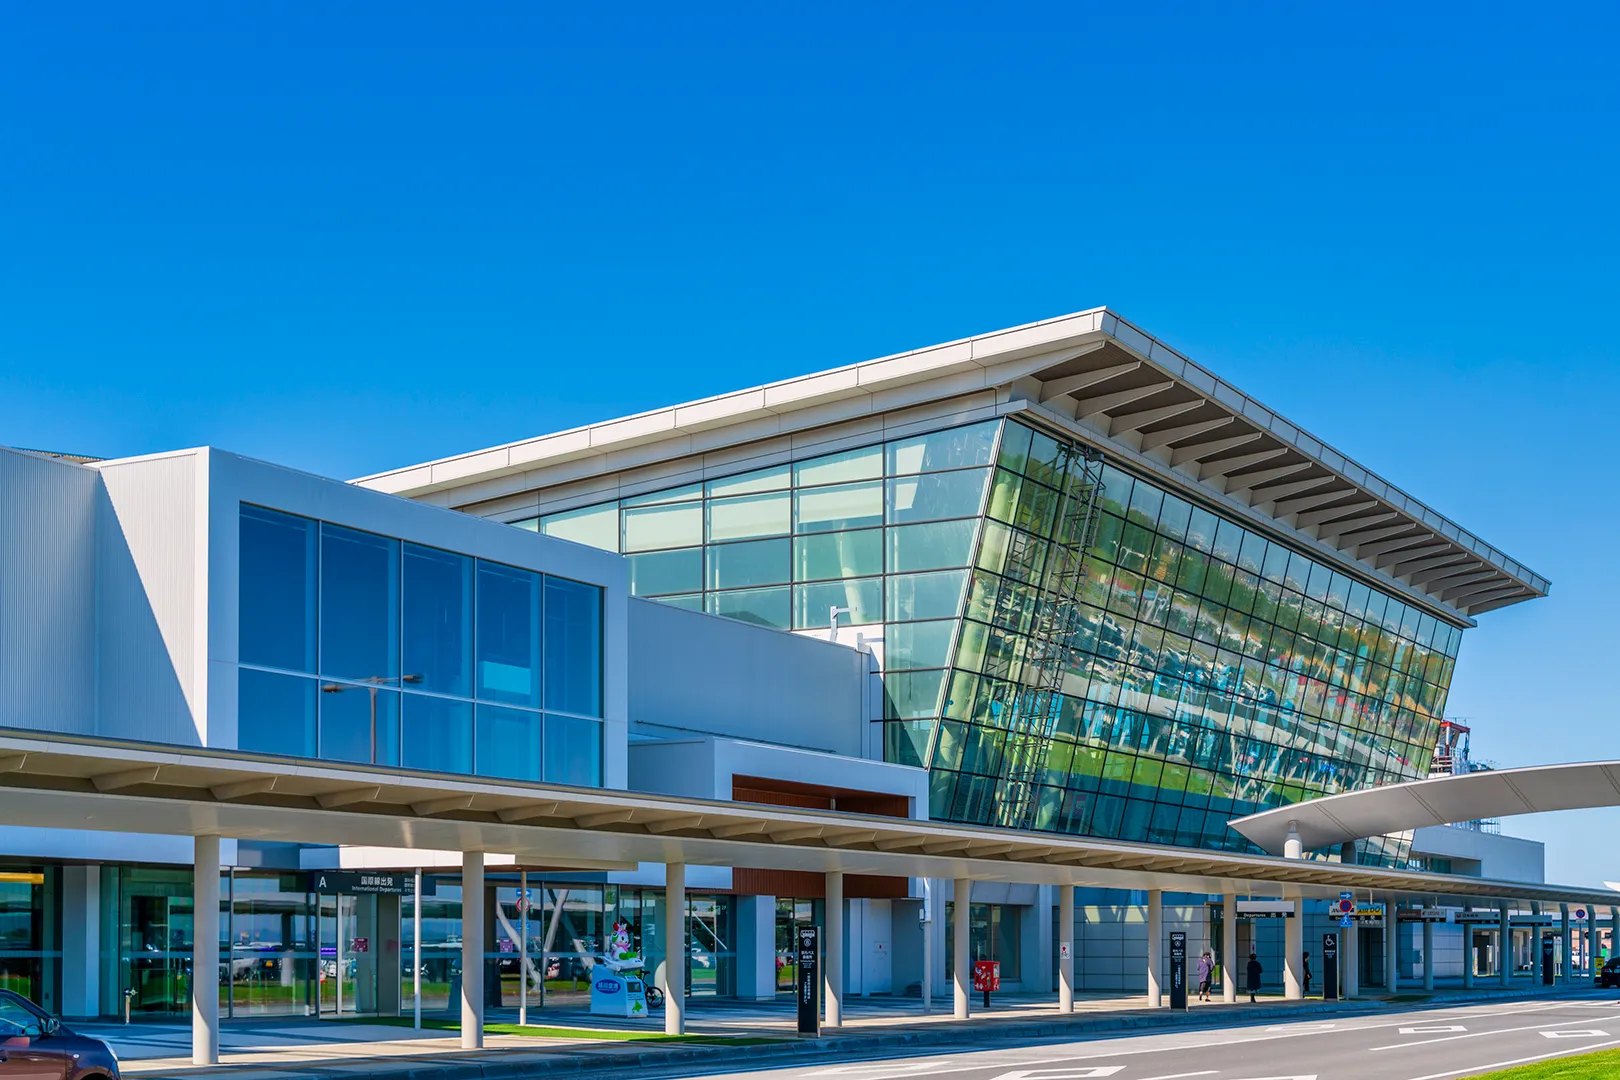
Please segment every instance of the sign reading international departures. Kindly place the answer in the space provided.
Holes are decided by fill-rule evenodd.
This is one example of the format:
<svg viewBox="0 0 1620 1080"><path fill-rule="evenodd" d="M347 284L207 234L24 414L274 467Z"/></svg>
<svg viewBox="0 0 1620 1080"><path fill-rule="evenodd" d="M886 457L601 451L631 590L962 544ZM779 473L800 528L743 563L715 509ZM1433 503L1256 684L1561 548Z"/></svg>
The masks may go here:
<svg viewBox="0 0 1620 1080"><path fill-rule="evenodd" d="M414 872L382 871L313 871L309 873L308 891L320 894L359 894L410 895L414 893ZM435 890L432 878L423 877L423 895L433 895Z"/></svg>

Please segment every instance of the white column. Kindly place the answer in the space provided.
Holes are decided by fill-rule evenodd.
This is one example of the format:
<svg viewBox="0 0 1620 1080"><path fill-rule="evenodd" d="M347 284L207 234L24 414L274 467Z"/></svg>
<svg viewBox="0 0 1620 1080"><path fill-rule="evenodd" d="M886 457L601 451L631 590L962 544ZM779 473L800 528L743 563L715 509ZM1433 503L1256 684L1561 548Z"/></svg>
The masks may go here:
<svg viewBox="0 0 1620 1080"><path fill-rule="evenodd" d="M66 865L61 868L62 903L63 914L61 935L63 980L60 1011L67 1018L94 1018L100 1014L100 970L101 966L100 897L101 866L93 863L86 865Z"/></svg>
<svg viewBox="0 0 1620 1080"><path fill-rule="evenodd" d="M1569 985L1573 978L1572 937L1569 907L1567 903L1560 905L1561 915L1561 947L1560 984Z"/></svg>
<svg viewBox="0 0 1620 1080"><path fill-rule="evenodd" d="M1222 965L1223 1001L1228 1004L1237 1002L1237 974L1241 969L1237 952L1237 930L1236 895L1228 892L1223 898L1223 928Z"/></svg>
<svg viewBox="0 0 1620 1080"><path fill-rule="evenodd" d="M462 950L461 1047L465 1049L480 1049L483 1045L483 1025L485 964L484 949L484 854L478 851L464 851L463 858L461 889Z"/></svg>
<svg viewBox="0 0 1620 1080"><path fill-rule="evenodd" d="M825 874L825 906L826 940L824 944L824 979L825 1025L830 1028L841 1027L841 1005L844 986L844 925L843 872L830 871Z"/></svg>
<svg viewBox="0 0 1620 1080"><path fill-rule="evenodd" d="M1351 927L1343 929L1341 934L1340 962L1342 973L1342 996L1347 999L1359 996L1359 962L1360 924L1354 921Z"/></svg>
<svg viewBox="0 0 1620 1080"><path fill-rule="evenodd" d="M1297 822L1290 821L1287 836L1286 834L1284 857L1288 859L1298 860L1303 858L1303 847L1301 837L1297 830Z"/></svg>
<svg viewBox="0 0 1620 1080"><path fill-rule="evenodd" d="M1506 988L1510 986L1513 972L1512 941L1510 906L1505 902L1500 906L1499 937L1497 953L1498 965L1498 980L1501 987Z"/></svg>
<svg viewBox="0 0 1620 1080"><path fill-rule="evenodd" d="M1074 916L1074 886L1067 884L1059 885L1058 937L1059 947L1059 1010L1063 1013L1072 1013L1074 1009L1074 957L1075 953Z"/></svg>
<svg viewBox="0 0 1620 1080"><path fill-rule="evenodd" d="M667 863L666 868L666 901L665 1032L670 1035L681 1035L685 1033L685 980L687 947L686 932L686 886L685 863Z"/></svg>
<svg viewBox="0 0 1620 1080"><path fill-rule="evenodd" d="M519 965L520 983L519 1026L527 1026L528 970L528 938L527 934L529 917L527 902L528 890L526 870L520 872L520 884L518 896L517 913L520 921L519 934Z"/></svg>
<svg viewBox="0 0 1620 1080"><path fill-rule="evenodd" d="M1146 912L1147 932L1147 981L1146 1000L1148 1008L1158 1008L1162 1005L1161 971L1163 959L1162 891L1155 889L1147 892Z"/></svg>
<svg viewBox="0 0 1620 1080"><path fill-rule="evenodd" d="M1296 1000L1303 998L1303 961L1304 941L1303 926L1304 920L1303 899L1296 899L1294 903L1296 909L1292 918L1285 918L1285 937L1284 982L1285 999Z"/></svg>
<svg viewBox="0 0 1620 1080"><path fill-rule="evenodd" d="M196 1065L210 1065L219 1063L219 978L220 838L216 835L194 837L193 928L193 977L191 981L192 1013L192 1062Z"/></svg>
<svg viewBox="0 0 1620 1080"><path fill-rule="evenodd" d="M1399 989L1399 932L1400 928L1396 903L1392 897L1386 900L1385 934L1386 954L1386 993L1393 994Z"/></svg>
<svg viewBox="0 0 1620 1080"><path fill-rule="evenodd" d="M417 867L414 872L413 921L413 946L412 950L413 968L412 982L413 988L413 1028L421 1029L421 978L423 957L422 948L422 917L421 913L422 875L421 867Z"/></svg>
<svg viewBox="0 0 1620 1080"><path fill-rule="evenodd" d="M967 1019L970 1015L971 967L970 946L970 913L971 879L959 878L955 881L953 895L953 962L954 1014L957 1019Z"/></svg>
<svg viewBox="0 0 1620 1080"><path fill-rule="evenodd" d="M1423 974L1423 989L1430 992L1434 989L1433 935L1434 924L1426 918L1422 924Z"/></svg>

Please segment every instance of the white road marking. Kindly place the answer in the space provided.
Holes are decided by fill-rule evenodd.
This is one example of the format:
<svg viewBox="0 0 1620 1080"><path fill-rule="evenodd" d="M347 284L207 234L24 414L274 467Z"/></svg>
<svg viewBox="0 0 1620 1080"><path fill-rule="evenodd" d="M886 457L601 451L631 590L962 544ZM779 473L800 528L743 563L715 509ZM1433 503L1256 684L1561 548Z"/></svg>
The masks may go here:
<svg viewBox="0 0 1620 1080"><path fill-rule="evenodd" d="M1370 1048L1371 1052L1398 1049L1409 1049L1443 1042L1505 1034L1541 1030L1540 1025L1484 1031L1457 1035L1451 1035L1405 1043L1391 1044Z"/></svg>
<svg viewBox="0 0 1620 1080"><path fill-rule="evenodd" d="M1597 1030L1573 1030L1569 1031L1541 1031L1540 1033L1544 1038L1553 1039L1576 1038L1589 1038L1608 1037L1608 1032Z"/></svg>
<svg viewBox="0 0 1620 1080"><path fill-rule="evenodd" d="M1175 1074L1168 1074L1156 1077L1141 1078L1143 1080L1182 1080L1182 1078L1186 1078L1211 1075L1215 1074L1218 1070L1204 1070L1202 1071L1181 1073Z"/></svg>
<svg viewBox="0 0 1620 1080"><path fill-rule="evenodd" d="M1331 1022L1306 1022L1299 1024L1276 1025L1265 1028L1267 1032L1284 1031L1317 1032L1338 1028L1338 1024Z"/></svg>
<svg viewBox="0 0 1620 1080"><path fill-rule="evenodd" d="M1398 1032L1403 1035L1424 1034L1435 1034L1461 1032L1467 1031L1467 1027L1460 1025L1442 1025L1438 1026L1412 1027L1401 1027Z"/></svg>
<svg viewBox="0 0 1620 1080"><path fill-rule="evenodd" d="M1410 1078L1410 1080L1445 1080L1445 1078L1470 1075L1501 1069L1517 1065L1572 1054L1574 1050L1558 1051L1516 1059L1485 1064L1474 1065L1445 1072ZM1593 1044L1579 1048L1582 1052L1620 1043L1620 1040L1614 1040L1610 1043Z"/></svg>
<svg viewBox="0 0 1620 1080"><path fill-rule="evenodd" d="M1095 1080L1111 1076L1124 1070L1125 1066L1096 1066L1073 1068L1017 1070L997 1075L993 1080Z"/></svg>

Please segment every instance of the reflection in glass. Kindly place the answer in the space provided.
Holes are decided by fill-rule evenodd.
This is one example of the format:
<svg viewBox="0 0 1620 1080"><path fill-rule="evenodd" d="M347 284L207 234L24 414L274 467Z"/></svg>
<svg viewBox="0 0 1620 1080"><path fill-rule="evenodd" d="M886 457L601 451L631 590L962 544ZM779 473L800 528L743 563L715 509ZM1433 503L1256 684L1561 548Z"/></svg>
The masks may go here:
<svg viewBox="0 0 1620 1080"><path fill-rule="evenodd" d="M545 516L539 520L539 529L543 534L614 552L619 552L620 538L619 507L616 501Z"/></svg>
<svg viewBox="0 0 1620 1080"><path fill-rule="evenodd" d="M700 591L703 586L703 548L656 552L629 556L631 591L636 596L655 596Z"/></svg>
<svg viewBox="0 0 1620 1080"><path fill-rule="evenodd" d="M602 716L603 673L602 650L602 590L598 587L547 575L545 579L544 621L545 687L544 699L546 708L594 716Z"/></svg>
<svg viewBox="0 0 1620 1080"><path fill-rule="evenodd" d="M478 697L488 700L535 707L541 705L541 574L480 560L478 567Z"/></svg>
<svg viewBox="0 0 1620 1080"><path fill-rule="evenodd" d="M828 627L831 607L848 609L838 617L842 626L882 622L882 578L868 578L799 585L794 587L794 629L811 629Z"/></svg>
<svg viewBox="0 0 1620 1080"><path fill-rule="evenodd" d="M888 523L899 524L940 519L973 517L979 513L988 474L985 470L966 470L946 473L933 473L895 479L887 481Z"/></svg>
<svg viewBox="0 0 1620 1080"><path fill-rule="evenodd" d="M244 504L240 512L239 628L239 661L296 671L315 671L316 615L316 522Z"/></svg>
<svg viewBox="0 0 1620 1080"><path fill-rule="evenodd" d="M548 782L580 786L600 786L602 782L602 724L597 721L548 714L545 719L544 760L544 779Z"/></svg>
<svg viewBox="0 0 1620 1080"><path fill-rule="evenodd" d="M238 672L238 719L237 748L249 751L312 758L317 756L316 691L317 683L312 679L242 668Z"/></svg>
<svg viewBox="0 0 1620 1080"><path fill-rule="evenodd" d="M398 662L399 623L399 541L323 522L321 529L320 641L321 675L358 680L395 678L399 675Z"/></svg>
<svg viewBox="0 0 1620 1080"><path fill-rule="evenodd" d="M784 535L791 531L791 497L787 491L768 494L748 495L723 499L714 499L708 503L709 526L707 538L711 541L720 541Z"/></svg>
<svg viewBox="0 0 1620 1080"><path fill-rule="evenodd" d="M811 581L863 577L881 574L883 570L883 543L881 530L871 529L861 531L818 534L798 537L794 540L794 579L800 581Z"/></svg>
<svg viewBox="0 0 1620 1080"><path fill-rule="evenodd" d="M325 682L320 684L319 713L319 756L324 759L390 765L399 765L399 731L398 694L391 691L349 684Z"/></svg>
<svg viewBox="0 0 1620 1080"><path fill-rule="evenodd" d="M402 698L402 730L401 763L405 768L452 773L472 773L473 759L472 704L465 702L417 694L404 694Z"/></svg>
<svg viewBox="0 0 1620 1080"><path fill-rule="evenodd" d="M880 481L799 491L795 496L795 532L826 532L875 526L883 524L883 485Z"/></svg>
<svg viewBox="0 0 1620 1080"><path fill-rule="evenodd" d="M650 507L630 508L628 499L623 513L624 551L628 553L701 544L703 540L703 507L701 503L679 503Z"/></svg>
<svg viewBox="0 0 1620 1080"><path fill-rule="evenodd" d="M761 586L785 583L790 579L790 562L791 540L785 538L713 545L707 547L708 577L707 587L711 589L724 589Z"/></svg>
<svg viewBox="0 0 1620 1080"><path fill-rule="evenodd" d="M466 556L408 543L402 551L403 584L401 599L403 623L403 666L414 688L458 696L470 695L470 676L473 560Z"/></svg>
<svg viewBox="0 0 1620 1080"><path fill-rule="evenodd" d="M476 714L476 770L479 775L521 780L540 781L542 774L542 714L508 708L479 704Z"/></svg>
<svg viewBox="0 0 1620 1080"><path fill-rule="evenodd" d="M790 590L784 587L709 593L707 597L707 609L709 613L778 629L787 629L790 625Z"/></svg>

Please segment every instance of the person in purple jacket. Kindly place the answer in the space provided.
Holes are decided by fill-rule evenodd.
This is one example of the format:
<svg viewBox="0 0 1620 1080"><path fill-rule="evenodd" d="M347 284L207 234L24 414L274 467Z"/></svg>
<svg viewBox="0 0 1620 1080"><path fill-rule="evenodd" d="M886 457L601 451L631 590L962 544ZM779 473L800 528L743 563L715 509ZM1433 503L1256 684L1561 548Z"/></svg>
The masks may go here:
<svg viewBox="0 0 1620 1080"><path fill-rule="evenodd" d="M1196 972L1198 983L1198 1001L1210 1001L1210 996L1214 963L1211 953L1206 949L1199 959Z"/></svg>

